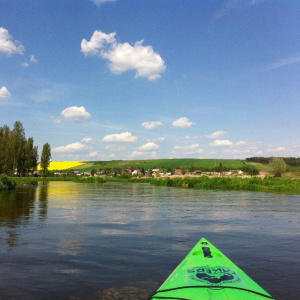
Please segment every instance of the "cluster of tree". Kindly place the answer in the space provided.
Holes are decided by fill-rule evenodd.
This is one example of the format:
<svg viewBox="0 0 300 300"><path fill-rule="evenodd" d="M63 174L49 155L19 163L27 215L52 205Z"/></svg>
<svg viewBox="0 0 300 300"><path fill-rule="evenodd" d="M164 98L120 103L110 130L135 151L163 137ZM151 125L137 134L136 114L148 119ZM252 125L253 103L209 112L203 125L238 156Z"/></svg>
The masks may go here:
<svg viewBox="0 0 300 300"><path fill-rule="evenodd" d="M252 162L264 164L268 164L270 159L272 158L270 157L249 157L251 158L246 158L245 161L250 162Z"/></svg>
<svg viewBox="0 0 300 300"><path fill-rule="evenodd" d="M281 175L287 171L287 165L284 160L283 158L279 157L274 157L270 160L269 165L274 173L275 177L281 177Z"/></svg>
<svg viewBox="0 0 300 300"><path fill-rule="evenodd" d="M300 167L300 158L292 157L284 157L283 159L287 165L293 166L296 167Z"/></svg>
<svg viewBox="0 0 300 300"><path fill-rule="evenodd" d="M13 130L12 130L6 125L0 128L0 172L9 175L13 175L16 171L18 175L25 174L32 172L36 169L38 162L38 147L34 145L34 139L30 136L27 140L25 136L25 131L23 126L20 121L15 122Z"/></svg>
<svg viewBox="0 0 300 300"><path fill-rule="evenodd" d="M246 161L251 162L266 164L270 163L270 161L275 157L249 157L251 158L246 158ZM292 157L283 157L284 162L288 165L296 167L300 167L300 158Z"/></svg>
<svg viewBox="0 0 300 300"><path fill-rule="evenodd" d="M14 175L15 173L19 176L24 176L34 172L37 168L39 155L38 154L38 147L34 145L34 141L33 137L26 138L25 133L24 127L20 121L16 121L12 130L6 125L0 128L0 174ZM50 162L51 154L50 145L46 144L47 146L44 145L42 154L41 158L44 162L44 167L42 166L44 170L48 168ZM48 151L44 153L44 146Z"/></svg>

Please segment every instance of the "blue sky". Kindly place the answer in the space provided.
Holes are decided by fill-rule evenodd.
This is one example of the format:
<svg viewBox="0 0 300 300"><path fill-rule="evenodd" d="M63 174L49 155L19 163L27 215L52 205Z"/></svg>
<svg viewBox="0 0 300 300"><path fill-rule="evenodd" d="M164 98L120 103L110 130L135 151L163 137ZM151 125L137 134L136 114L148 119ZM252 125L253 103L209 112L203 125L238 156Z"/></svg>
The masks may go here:
<svg viewBox="0 0 300 300"><path fill-rule="evenodd" d="M236 0L213 1L179 0L117 0L113 1L71 0L58 1L52 0L1 0L0 5L0 126L8 125L12 128L15 121L23 122L27 138L32 136L41 151L44 143L49 142L52 149L52 160L99 160L167 158L244 158L254 156L300 156L300 1Z"/></svg>

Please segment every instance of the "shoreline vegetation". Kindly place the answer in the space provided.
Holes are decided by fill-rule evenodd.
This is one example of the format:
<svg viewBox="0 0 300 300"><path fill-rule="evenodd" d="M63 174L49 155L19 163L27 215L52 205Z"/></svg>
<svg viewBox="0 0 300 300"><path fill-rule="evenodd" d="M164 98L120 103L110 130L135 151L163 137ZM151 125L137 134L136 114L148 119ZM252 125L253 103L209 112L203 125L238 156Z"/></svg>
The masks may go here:
<svg viewBox="0 0 300 300"><path fill-rule="evenodd" d="M11 178L10 178L5 175L0 175L0 191L3 190L13 190L15 189L17 185L16 181Z"/></svg>
<svg viewBox="0 0 300 300"><path fill-rule="evenodd" d="M32 172L30 177L16 172L15 176L1 175L0 180L0 190L11 190L18 186L28 185L35 186L40 182L51 181L72 181L78 183L96 183L115 182L148 183L159 186L163 186L192 189L250 191L258 192L279 193L300 194L300 158L269 158L256 157L243 160L217 159L169 159L114 161L62 162L52 162L53 169ZM287 165L284 159L288 161L291 165Z"/></svg>
<svg viewBox="0 0 300 300"><path fill-rule="evenodd" d="M126 178L103 176L92 176L90 177L39 177L35 178L25 177L8 178L6 179L13 181L15 186L30 185L37 186L38 182L53 181L72 181L76 183L95 183L116 182L139 183L147 183L159 186L164 186L191 189L214 190L243 191L277 193L300 194L300 179L296 178L290 178L282 177L280 178L268 176L264 177L249 177L245 178L241 177L220 177L198 176L191 177L189 176L175 176L163 178Z"/></svg>
<svg viewBox="0 0 300 300"><path fill-rule="evenodd" d="M217 190L240 191L266 192L269 193L279 193L300 194L300 179L293 179L270 177L263 178L255 177L250 178L232 177L214 177L203 176L199 177L190 177L170 178L156 179L158 178L140 179L130 179L129 182L147 182L159 186L165 186L181 188L188 188L206 190Z"/></svg>

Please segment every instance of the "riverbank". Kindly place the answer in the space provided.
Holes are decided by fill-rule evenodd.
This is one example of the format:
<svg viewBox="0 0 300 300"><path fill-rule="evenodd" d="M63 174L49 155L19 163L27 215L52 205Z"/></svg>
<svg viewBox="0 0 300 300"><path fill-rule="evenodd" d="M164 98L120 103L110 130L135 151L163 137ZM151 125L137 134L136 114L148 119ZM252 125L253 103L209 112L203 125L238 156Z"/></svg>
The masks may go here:
<svg viewBox="0 0 300 300"><path fill-rule="evenodd" d="M15 189L16 185L16 182L10 178L9 178L5 175L0 175L0 191L3 190L11 190Z"/></svg>
<svg viewBox="0 0 300 300"><path fill-rule="evenodd" d="M130 182L149 183L159 186L165 186L181 188L188 188L208 190L225 190L248 191L277 193L300 194L300 179L277 178L273 177L258 178L258 177L247 178L231 177L210 177L202 176L200 177L189 177L167 178L149 178L123 179L122 181ZM107 181L120 181L120 179L115 179L111 178Z"/></svg>
<svg viewBox="0 0 300 300"><path fill-rule="evenodd" d="M245 178L239 177L210 177L206 176L188 177L184 177L150 178L128 178L126 179L118 177L96 177L39 177L33 178L27 177L17 177L12 179L14 180L18 186L25 185L36 185L41 181L71 181L81 183L105 183L106 181L113 182L149 183L159 186L165 186L181 188L187 188L209 190L225 190L248 191L275 193L300 194L300 179L296 178L287 178L265 177L264 178L256 177Z"/></svg>

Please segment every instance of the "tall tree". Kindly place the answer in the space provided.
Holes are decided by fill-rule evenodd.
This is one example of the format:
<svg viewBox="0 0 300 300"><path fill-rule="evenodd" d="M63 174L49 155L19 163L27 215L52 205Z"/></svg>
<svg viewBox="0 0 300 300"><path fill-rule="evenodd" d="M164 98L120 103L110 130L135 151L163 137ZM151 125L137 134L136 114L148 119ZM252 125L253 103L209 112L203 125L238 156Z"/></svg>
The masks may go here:
<svg viewBox="0 0 300 300"><path fill-rule="evenodd" d="M36 170L38 163L38 147L36 146L34 146L34 141L32 137L30 137L26 142L25 148L25 152L24 171L28 174Z"/></svg>
<svg viewBox="0 0 300 300"><path fill-rule="evenodd" d="M287 169L287 165L283 159L284 158L278 157L273 157L270 161L269 165L270 165L271 168L275 175L275 177L281 177L281 176Z"/></svg>
<svg viewBox="0 0 300 300"><path fill-rule="evenodd" d="M10 130L8 126L6 125L2 126L4 127L0 127L0 174L5 173L6 173L7 169L7 164L8 144L10 136ZM11 168L12 170L12 167Z"/></svg>
<svg viewBox="0 0 300 300"><path fill-rule="evenodd" d="M18 175L20 175L24 158L24 149L26 141L25 136L25 131L23 126L21 122L20 121L16 121L14 125L14 128L11 135L11 149L13 157L13 172L14 174L16 168L17 170Z"/></svg>
<svg viewBox="0 0 300 300"><path fill-rule="evenodd" d="M50 143L47 143L43 145L43 147L41 157L41 169L42 169L44 173L48 171L49 163L50 165L51 153L51 148L49 144Z"/></svg>
<svg viewBox="0 0 300 300"><path fill-rule="evenodd" d="M25 131L23 126L20 121L16 121L12 130L6 125L0 128L0 174L4 173L8 175L13 175L17 169L17 175L24 175L35 170L37 166L38 158L38 147L33 145L34 141L32 137L27 140L25 137Z"/></svg>

